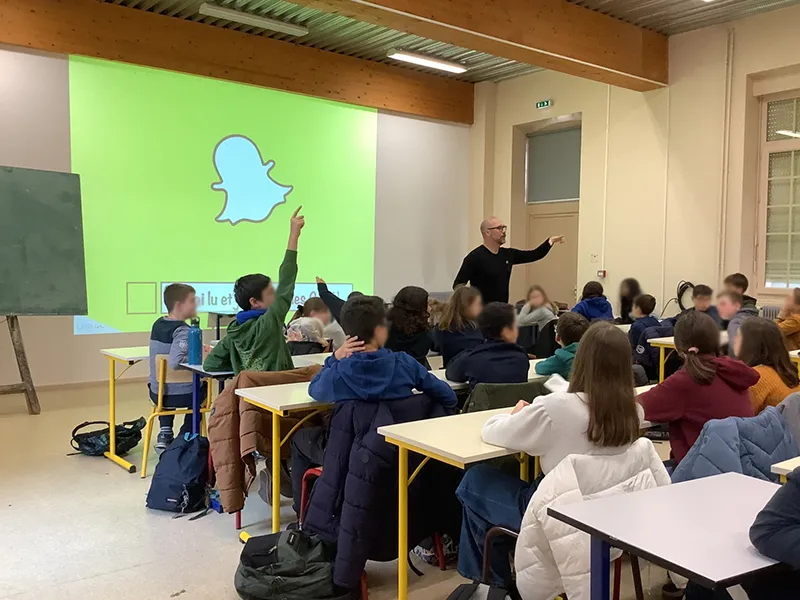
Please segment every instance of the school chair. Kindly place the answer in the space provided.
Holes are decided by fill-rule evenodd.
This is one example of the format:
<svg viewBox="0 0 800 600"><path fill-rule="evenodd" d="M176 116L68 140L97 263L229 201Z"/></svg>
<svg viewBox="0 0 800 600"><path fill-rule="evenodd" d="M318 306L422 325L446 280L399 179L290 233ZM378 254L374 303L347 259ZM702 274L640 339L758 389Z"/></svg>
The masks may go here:
<svg viewBox="0 0 800 600"><path fill-rule="evenodd" d="M192 408L167 408L163 406L164 386L169 383L193 383L193 372L183 369L168 369L168 355L160 354L156 357L158 387L157 402L147 419L145 428L144 445L142 456L141 479L146 477L147 462L155 419L160 416L193 414ZM201 407L201 435L207 436L207 425L204 417L211 409L211 402L212 386L208 384L206 400Z"/></svg>
<svg viewBox="0 0 800 600"><path fill-rule="evenodd" d="M550 392L545 388L543 379L524 383L516 383L506 384L494 383L490 384L482 383L477 384L470 394L465 403L462 412L466 413L514 407L520 399L530 402L540 395L545 395Z"/></svg>

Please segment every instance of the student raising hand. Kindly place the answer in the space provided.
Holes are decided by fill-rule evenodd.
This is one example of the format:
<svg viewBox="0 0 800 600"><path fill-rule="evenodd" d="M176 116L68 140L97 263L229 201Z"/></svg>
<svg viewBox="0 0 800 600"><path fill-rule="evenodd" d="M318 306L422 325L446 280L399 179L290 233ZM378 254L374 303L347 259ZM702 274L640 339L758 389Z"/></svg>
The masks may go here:
<svg viewBox="0 0 800 600"><path fill-rule="evenodd" d="M364 342L359 340L357 336L348 336L342 346L334 352L334 356L337 360L341 360L345 358L349 358L354 353L363 351Z"/></svg>

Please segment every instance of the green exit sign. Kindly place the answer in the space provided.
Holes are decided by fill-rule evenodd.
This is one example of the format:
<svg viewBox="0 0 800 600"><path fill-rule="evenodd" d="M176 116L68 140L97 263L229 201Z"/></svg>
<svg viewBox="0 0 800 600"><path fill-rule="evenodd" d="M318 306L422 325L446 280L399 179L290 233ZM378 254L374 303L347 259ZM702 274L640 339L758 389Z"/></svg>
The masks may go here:
<svg viewBox="0 0 800 600"><path fill-rule="evenodd" d="M539 109L543 109L548 108L552 106L552 100L548 99L546 100L540 101L536 103L536 108Z"/></svg>

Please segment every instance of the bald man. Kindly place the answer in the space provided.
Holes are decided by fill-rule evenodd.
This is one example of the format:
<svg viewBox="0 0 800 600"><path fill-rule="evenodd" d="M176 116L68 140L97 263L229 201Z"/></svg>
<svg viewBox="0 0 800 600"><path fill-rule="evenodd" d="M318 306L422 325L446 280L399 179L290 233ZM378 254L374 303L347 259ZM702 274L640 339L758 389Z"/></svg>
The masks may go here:
<svg viewBox="0 0 800 600"><path fill-rule="evenodd" d="M535 262L545 257L553 245L564 242L564 236L553 236L543 242L538 248L531 250L522 250L501 247L506 243L507 226L495 216L482 222L480 228L483 239L483 244L474 249L465 258L452 286L455 287L469 283L481 292L484 303L493 302L508 302L511 271L514 265Z"/></svg>

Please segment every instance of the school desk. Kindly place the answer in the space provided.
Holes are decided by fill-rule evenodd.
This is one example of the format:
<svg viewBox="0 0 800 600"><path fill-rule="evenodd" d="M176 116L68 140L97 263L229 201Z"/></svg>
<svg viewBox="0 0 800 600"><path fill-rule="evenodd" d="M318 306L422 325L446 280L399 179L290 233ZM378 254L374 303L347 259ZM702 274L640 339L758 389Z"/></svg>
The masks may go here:
<svg viewBox="0 0 800 600"><path fill-rule="evenodd" d="M232 378L234 375L234 371L211 372L203 369L202 365L195 365L188 363L181 363L180 366L193 372L192 402L192 430L193 434L199 434L201 418L200 407L202 400L202 381L205 379L209 380L209 384L213 379L219 382L219 393L223 392L225 380Z"/></svg>
<svg viewBox="0 0 800 600"><path fill-rule="evenodd" d="M625 333L627 334L630 330L631 326L631 324L616 324L616 328L617 327Z"/></svg>
<svg viewBox="0 0 800 600"><path fill-rule="evenodd" d="M608 600L610 584L610 547L615 547L681 575L704 587L712 589L727 589L754 575L776 567L778 563L758 553L749 542L748 531L757 514L767 503L780 486L734 472L677 484L563 505L548 507L548 515L591 535L591 600Z"/></svg>
<svg viewBox="0 0 800 600"><path fill-rule="evenodd" d="M454 382L446 379L445 370L441 369L439 370L432 370L431 373L439 379L448 383L453 390L460 391L468 388L468 382ZM547 379L549 376L538 375L535 371L535 365L539 362L541 362L546 359L532 359L530 362L528 377L528 382Z"/></svg>
<svg viewBox="0 0 800 600"><path fill-rule="evenodd" d="M520 478L529 481L528 457L523 453L489 444L482 440L482 430L486 421L494 415L511 413L511 408L493 410L460 414L381 427L377 431L379 435L383 435L387 442L398 447L398 557L398 600L406 600L408 583L404 557L408 554L407 526L408 520L408 487L430 458L461 469L471 464L516 454L520 464ZM422 455L424 459L412 474L408 475L408 451ZM642 429L649 428L650 422L643 422ZM636 389L637 394L652 386Z"/></svg>
<svg viewBox="0 0 800 600"><path fill-rule="evenodd" d="M210 319L216 319L216 324L215 328L216 332L216 340L220 340L221 336L221 321L226 318L234 317L237 313L223 312L209 312L208 314Z"/></svg>
<svg viewBox="0 0 800 600"><path fill-rule="evenodd" d="M676 349L673 336L667 337L655 338L648 340L651 346L659 348L659 382L664 381L665 369L665 362ZM720 347L726 346L728 343L728 335L726 331L720 331Z"/></svg>
<svg viewBox="0 0 800 600"><path fill-rule="evenodd" d="M331 351L326 353L322 353L292 356L293 364L295 368L298 368L316 365L323 365L326 359L332 355Z"/></svg>
<svg viewBox="0 0 800 600"><path fill-rule="evenodd" d="M430 370L435 371L440 370L444 368L443 361L443 356L439 354L432 354L427 356L427 359L430 366Z"/></svg>
<svg viewBox="0 0 800 600"><path fill-rule="evenodd" d="M787 475L796 469L800 468L800 457L791 459L771 465L771 472L779 475L782 483L785 483Z"/></svg>
<svg viewBox="0 0 800 600"><path fill-rule="evenodd" d="M247 402L270 413L272 417L272 529L273 533L280 531L280 455L281 448L302 425L310 418L331 408L332 404L319 402L310 397L308 393L309 382L300 382L289 384L236 389L236 394ZM280 422L282 418L301 411L308 411L313 410L301 418L297 424L281 439L281 433Z"/></svg>
<svg viewBox="0 0 800 600"><path fill-rule="evenodd" d="M144 360L149 360L149 347L145 346L123 348L103 349L99 352L109 360L109 450L103 455L131 473L135 473L136 469L134 465L116 454L116 422L115 413L116 391L116 381L132 366ZM117 363L121 364L126 366L117 374Z"/></svg>
<svg viewBox="0 0 800 600"><path fill-rule="evenodd" d="M795 363L798 369L798 373L800 374L800 350L796 350L794 351L790 351L789 353L791 361Z"/></svg>

